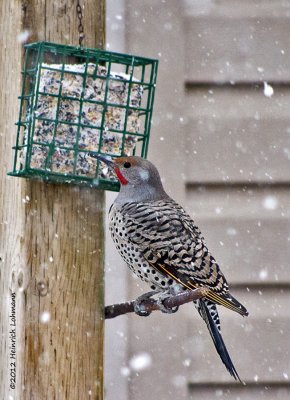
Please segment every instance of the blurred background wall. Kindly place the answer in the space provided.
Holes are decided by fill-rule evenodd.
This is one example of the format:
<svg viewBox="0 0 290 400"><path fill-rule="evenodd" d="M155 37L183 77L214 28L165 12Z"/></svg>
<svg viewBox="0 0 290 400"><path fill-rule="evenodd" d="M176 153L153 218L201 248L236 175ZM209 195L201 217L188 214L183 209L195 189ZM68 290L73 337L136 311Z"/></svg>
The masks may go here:
<svg viewBox="0 0 290 400"><path fill-rule="evenodd" d="M290 205L290 2L281 0L121 0L107 0L107 48L113 51L132 53L159 59L160 64L149 157L159 168L165 186L170 195L182 204L201 228L210 249L217 259L230 284L232 293L248 308L250 315L244 318L220 307L223 336L235 366L247 386L237 385L226 371L215 351L206 327L191 304L182 307L176 315L166 315L155 313L146 319L131 315L106 322L106 399L111 400L221 399L242 400L267 399L285 400L290 398L290 227L289 223ZM148 289L129 274L108 237L107 244L106 304L135 298ZM111 203L115 195L107 193L107 204Z"/></svg>

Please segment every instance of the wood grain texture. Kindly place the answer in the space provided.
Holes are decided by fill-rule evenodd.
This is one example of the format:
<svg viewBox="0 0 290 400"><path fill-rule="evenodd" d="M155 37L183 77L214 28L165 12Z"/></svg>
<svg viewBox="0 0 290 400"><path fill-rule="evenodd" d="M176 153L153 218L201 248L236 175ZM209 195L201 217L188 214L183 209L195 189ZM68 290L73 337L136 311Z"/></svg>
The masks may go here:
<svg viewBox="0 0 290 400"><path fill-rule="evenodd" d="M1 81L0 102L0 294L0 333L1 337L0 346L0 399L17 398L21 398L15 388L10 390L10 362L14 362L10 357L11 340L8 335L11 329L9 316L11 309L11 292L17 290L17 285L13 284L12 277L16 278L13 282L17 282L17 272L21 269L20 240L21 242L24 217L24 206L21 200L21 184L18 180L7 177L6 173L12 165L12 147L15 136L15 128L14 123L17 119L17 96L20 91L21 48L15 32L20 30L21 18L21 10L15 1L0 3L0 35L1 39L0 54L1 65L0 72ZM23 294L17 297L17 308L16 312L19 317L17 323L21 324L21 309L23 302ZM19 354L18 371L19 373L21 364Z"/></svg>
<svg viewBox="0 0 290 400"><path fill-rule="evenodd" d="M27 284L25 285L26 299L24 373L25 399L41 399L45 392L48 399L59 399L102 398L103 300L103 193L82 188L47 184L40 182L28 182L26 186L26 195L31 200L26 204L25 223L25 237L22 244L22 253L25 258L27 267L26 274Z"/></svg>
<svg viewBox="0 0 290 400"><path fill-rule="evenodd" d="M71 186L49 184L39 181L23 180L5 176L12 166L12 148L16 131L14 123L17 119L18 104L17 97L20 92L20 75L22 50L16 36L24 29L30 32L29 42L42 40L78 45L77 20L74 1L15 0L1 3L1 36L5 44L1 47L2 66L0 74L3 87L1 92L0 171L0 288L1 292L0 319L1 342L0 347L0 398L27 399L103 399L103 258L103 219L104 193L96 190ZM85 46L104 47L105 0L81 0L84 11ZM17 377L15 389L10 389L9 353L11 344L9 333L9 314L11 310L11 295L16 292L16 309Z"/></svg>

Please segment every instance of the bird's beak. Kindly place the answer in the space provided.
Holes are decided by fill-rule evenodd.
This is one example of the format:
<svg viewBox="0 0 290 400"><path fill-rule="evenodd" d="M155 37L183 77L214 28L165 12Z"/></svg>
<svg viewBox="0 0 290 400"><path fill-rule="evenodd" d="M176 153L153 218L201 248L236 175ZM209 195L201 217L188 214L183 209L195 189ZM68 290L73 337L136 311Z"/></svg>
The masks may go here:
<svg viewBox="0 0 290 400"><path fill-rule="evenodd" d="M105 156L98 154L100 153L93 152L89 152L89 155L104 163L113 171L114 171L122 185L126 185L128 184L128 180L124 177L120 170L118 166L110 156Z"/></svg>
<svg viewBox="0 0 290 400"><path fill-rule="evenodd" d="M93 152L89 152L89 156L90 156L97 159L102 162L106 164L109 168L114 169L115 165L115 163L111 157L109 156L100 155L99 153Z"/></svg>

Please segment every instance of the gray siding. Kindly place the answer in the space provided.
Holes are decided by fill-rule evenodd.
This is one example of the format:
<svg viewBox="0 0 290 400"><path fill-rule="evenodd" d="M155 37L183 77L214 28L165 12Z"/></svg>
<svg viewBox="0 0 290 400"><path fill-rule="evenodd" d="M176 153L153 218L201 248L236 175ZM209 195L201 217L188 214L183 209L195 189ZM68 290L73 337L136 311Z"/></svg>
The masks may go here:
<svg viewBox="0 0 290 400"><path fill-rule="evenodd" d="M152 356L151 368L140 371L130 371L129 380L116 371L116 382L126 382L129 400L138 400L149 398L153 400L212 398L236 400L276 399L287 400L290 395L290 227L289 223L290 203L290 1L227 1L129 0L125 2L126 52L160 58L158 85L149 157L159 167L166 188L175 199L182 203L201 228L211 251L215 255L228 279L234 295L246 305L251 315L246 319L220 308L223 336L240 376L246 381L247 386L236 385L228 374L216 353L206 328L191 305L183 306L176 315L162 315L158 313L143 319L136 316L126 317L126 365L132 356L144 350ZM136 297L147 288L128 276L128 298ZM264 80L273 86L274 94L270 99L263 94Z"/></svg>

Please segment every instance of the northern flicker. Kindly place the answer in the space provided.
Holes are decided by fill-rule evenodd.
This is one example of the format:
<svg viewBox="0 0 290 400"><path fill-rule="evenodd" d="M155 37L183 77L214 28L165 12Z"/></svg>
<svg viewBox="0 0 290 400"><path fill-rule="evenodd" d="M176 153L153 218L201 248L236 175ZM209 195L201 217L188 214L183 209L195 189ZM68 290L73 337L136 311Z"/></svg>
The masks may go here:
<svg viewBox="0 0 290 400"><path fill-rule="evenodd" d="M161 182L160 176L156 168L151 162L135 156L118 158L113 161L105 156L96 155L98 159L106 164L115 172L121 183L120 191L109 212L109 227L113 240L118 251L131 270L140 278L149 284L154 293L159 293L160 306L165 297L178 293L183 290L192 290L198 287L207 287L209 291L206 297L195 302L196 307L207 326L217 351L221 359L229 372L236 380L241 380L231 360L221 335L219 317L216 305L222 305L244 316L248 315L247 310L230 294L227 282L216 261L209 251L200 230L183 208L167 195ZM161 307L164 312L172 312L172 310Z"/></svg>

